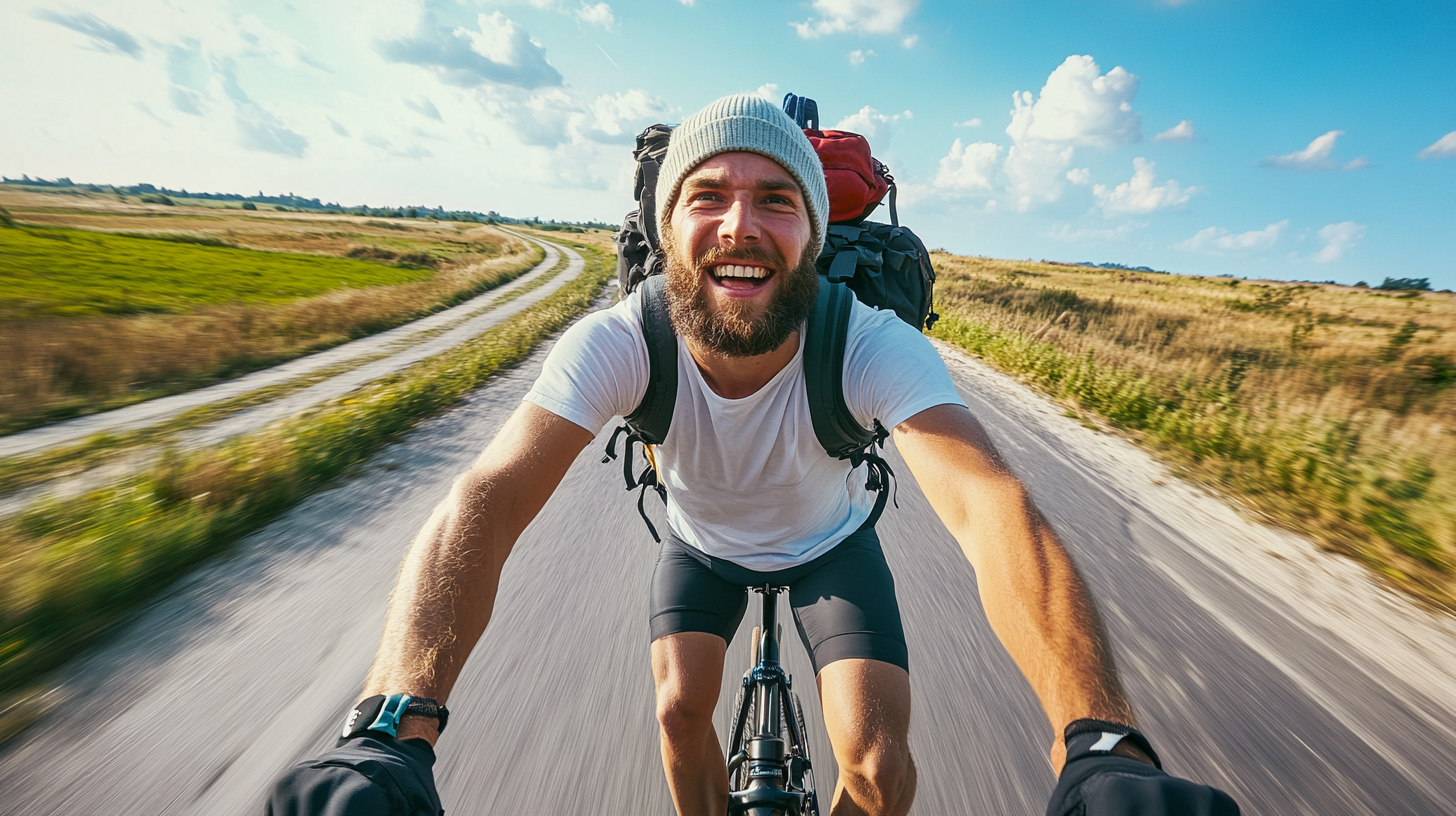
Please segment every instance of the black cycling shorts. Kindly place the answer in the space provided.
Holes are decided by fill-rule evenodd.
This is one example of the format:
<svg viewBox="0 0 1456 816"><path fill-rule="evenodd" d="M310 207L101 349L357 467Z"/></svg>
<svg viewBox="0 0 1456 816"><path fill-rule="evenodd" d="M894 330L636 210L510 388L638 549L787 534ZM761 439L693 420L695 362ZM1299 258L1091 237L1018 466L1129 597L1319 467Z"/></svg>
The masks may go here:
<svg viewBox="0 0 1456 816"><path fill-rule="evenodd" d="M892 577L873 527L859 529L826 553L802 565L774 571L755 571L707 554L678 539L670 530L663 541L652 580L650 624L653 639L683 632L705 632L732 641L748 605L748 587L769 584L790 587L789 598L800 636L811 656L815 672L837 660L852 658L880 660L908 670L908 655Z"/></svg>

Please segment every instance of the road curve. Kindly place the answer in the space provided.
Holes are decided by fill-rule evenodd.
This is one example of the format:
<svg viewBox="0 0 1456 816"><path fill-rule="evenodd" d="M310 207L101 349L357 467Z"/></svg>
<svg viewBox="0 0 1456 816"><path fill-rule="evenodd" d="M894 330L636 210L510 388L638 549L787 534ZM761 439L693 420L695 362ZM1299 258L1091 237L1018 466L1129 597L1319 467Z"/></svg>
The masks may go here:
<svg viewBox="0 0 1456 816"><path fill-rule="evenodd" d="M148 427L167 421L189 410L229 400L351 361L394 352L418 342L422 338L480 313L503 295L520 288L556 266L560 258L561 247L507 230L501 230L526 241L539 245L544 251L543 259L519 277L450 308L379 333L210 386L0 437L0 457L31 455L50 449L77 443L97 434L121 433Z"/></svg>
<svg viewBox="0 0 1456 816"><path fill-rule="evenodd" d="M1014 383L946 350L958 386L1076 556L1103 608L1134 703L1170 770L1224 786L1253 814L1452 814L1456 790L1456 626L1416 609L1291 537L1255 526L1197 490L1169 480L1125 442L1084 429ZM544 349L457 408L422 425L351 479L313 497L183 581L69 669L60 689L67 703L0 752L0 812L10 816L49 814L259 814L266 783L290 762L323 749L357 693L371 658L399 559L432 507L515 406L540 368ZM586 449L508 562L493 622L449 701L454 712L436 770L448 814L672 813L659 763L648 660L646 594L655 553L616 467L599 464L600 443ZM899 505L880 525L907 623L915 700L912 733L921 784L913 813L1003 816L1041 813L1054 779L1044 753L1052 736L1034 697L991 632L977 603L975 576L894 455ZM787 661L809 708L810 731L823 734L809 668L800 647L790 646ZM742 632L730 649L720 723L747 654ZM821 789L831 789L835 766L821 735L813 742Z"/></svg>
<svg viewBox="0 0 1456 816"><path fill-rule="evenodd" d="M388 331L224 383L38 429L0 439L0 451L29 445L28 452L51 448L106 430L130 430L171 420L191 409L219 402L337 366L345 368L317 382L176 434L165 447L185 450L214 445L296 415L464 343L533 306L575 278L584 270L585 259L572 248L520 235L544 248L544 259L521 277L453 308ZM119 460L0 496L0 516L15 514L44 498L68 498L115 483L153 463L164 449L158 445L128 451ZM552 276L535 288L501 304L501 298L544 276ZM567 263L553 273L563 255Z"/></svg>

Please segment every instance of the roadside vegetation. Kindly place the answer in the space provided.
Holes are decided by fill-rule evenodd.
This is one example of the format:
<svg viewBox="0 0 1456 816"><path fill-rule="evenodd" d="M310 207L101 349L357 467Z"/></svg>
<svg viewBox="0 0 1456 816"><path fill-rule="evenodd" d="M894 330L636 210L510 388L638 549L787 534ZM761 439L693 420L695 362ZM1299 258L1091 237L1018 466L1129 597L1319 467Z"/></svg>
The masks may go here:
<svg viewBox="0 0 1456 816"><path fill-rule="evenodd" d="M594 245L580 248L587 261L585 272L542 301L468 343L289 420L213 448L172 453L142 473L79 499L47 502L0 522L0 671L0 697L24 691L134 606L159 592L175 578L364 461L422 419L458 401L498 371L519 362L542 341L588 309L615 273L615 260L604 238L584 237Z"/></svg>
<svg viewBox="0 0 1456 816"><path fill-rule="evenodd" d="M1229 492L1276 522L1311 535L1323 545L1361 560L1392 582L1426 600L1456 610L1456 295L1400 289L1400 279L1385 289L1190 277L1044 263L1004 261L936 253L938 323L933 333L1058 398L1077 416L1098 418L1156 449L1188 475Z"/></svg>
<svg viewBox="0 0 1456 816"><path fill-rule="evenodd" d="M200 387L393 327L450 306L516 278L541 258L540 249L489 226L430 221L404 223L346 216L210 210L0 189L0 200L13 219L0 232L0 434Z"/></svg>

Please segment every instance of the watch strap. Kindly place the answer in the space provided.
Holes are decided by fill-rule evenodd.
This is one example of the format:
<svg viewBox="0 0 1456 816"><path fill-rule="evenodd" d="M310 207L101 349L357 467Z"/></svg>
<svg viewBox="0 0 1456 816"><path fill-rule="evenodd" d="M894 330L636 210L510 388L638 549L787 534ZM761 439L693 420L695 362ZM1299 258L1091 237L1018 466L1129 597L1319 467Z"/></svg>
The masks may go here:
<svg viewBox="0 0 1456 816"><path fill-rule="evenodd" d="M347 717L340 736L339 744L369 732L396 737L400 719L406 716L422 716L435 718L438 723L438 730L443 733L449 718L448 708L431 698L414 697L406 694L375 695L360 702Z"/></svg>
<svg viewBox="0 0 1456 816"><path fill-rule="evenodd" d="M1145 736L1135 728L1125 724L1090 718L1074 720L1064 730L1064 741L1067 750L1066 758L1068 762L1088 756L1109 756L1114 748L1125 740L1146 754L1156 768L1162 768L1160 759Z"/></svg>

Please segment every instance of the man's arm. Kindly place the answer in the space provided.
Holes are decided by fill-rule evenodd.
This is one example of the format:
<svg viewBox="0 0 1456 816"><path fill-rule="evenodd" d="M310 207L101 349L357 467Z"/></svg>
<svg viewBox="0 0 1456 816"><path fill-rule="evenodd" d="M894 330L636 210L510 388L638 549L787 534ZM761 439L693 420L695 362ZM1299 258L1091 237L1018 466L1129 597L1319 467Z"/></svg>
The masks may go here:
<svg viewBox="0 0 1456 816"><path fill-rule="evenodd" d="M522 403L471 467L458 480L419 533L404 560L392 596L381 645L366 683L364 695L402 693L445 701L463 665L490 620L502 567L517 538L552 494L577 455L593 438L592 432L530 403ZM399 722L399 738L421 737L433 744L439 736L434 719L410 716Z"/></svg>
<svg viewBox="0 0 1456 816"><path fill-rule="evenodd" d="M1010 471L980 424L964 406L947 404L924 410L897 426L893 435L897 446L931 504L956 539L976 572L981 600L992 627L1037 694L1057 736L1051 752L1054 768L1060 773L1066 750L1061 734L1066 725L1079 718L1095 718L1135 725L1133 712L1121 688L1103 626L1092 601L1071 560L1017 478ZM1115 752L1146 761L1142 754L1129 746Z"/></svg>

